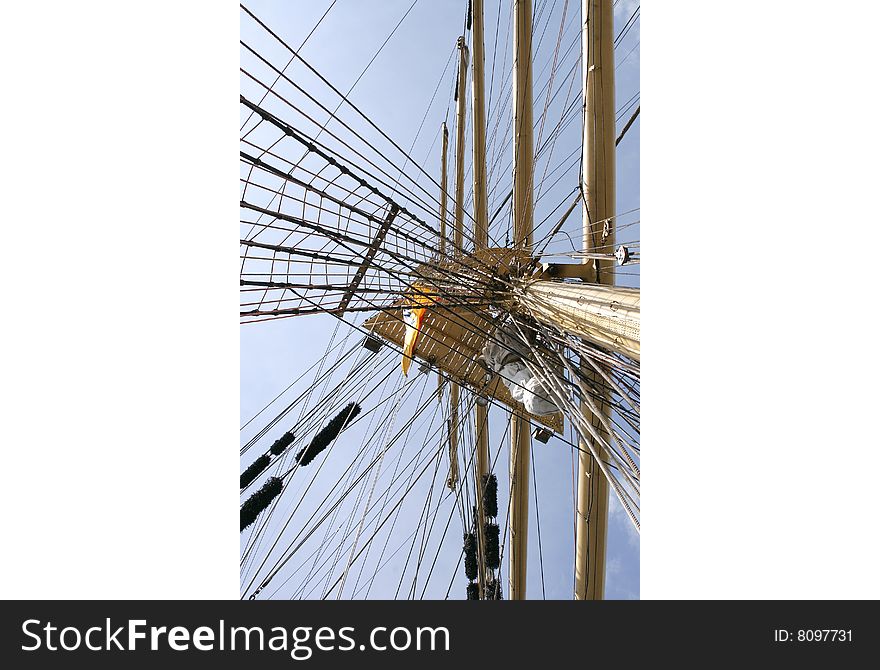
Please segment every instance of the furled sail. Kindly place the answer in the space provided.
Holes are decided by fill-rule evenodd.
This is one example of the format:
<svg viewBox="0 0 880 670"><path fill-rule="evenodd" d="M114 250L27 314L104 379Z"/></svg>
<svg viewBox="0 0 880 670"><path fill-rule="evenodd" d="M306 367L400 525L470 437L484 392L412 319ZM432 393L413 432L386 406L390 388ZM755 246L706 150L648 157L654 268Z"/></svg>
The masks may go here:
<svg viewBox="0 0 880 670"><path fill-rule="evenodd" d="M511 319L501 325L483 348L482 357L491 371L497 373L509 390L513 398L523 404L527 412L537 416L545 416L559 411L558 407L548 399L552 396L537 377L527 368L523 361L528 355L528 348L517 334L515 324Z"/></svg>

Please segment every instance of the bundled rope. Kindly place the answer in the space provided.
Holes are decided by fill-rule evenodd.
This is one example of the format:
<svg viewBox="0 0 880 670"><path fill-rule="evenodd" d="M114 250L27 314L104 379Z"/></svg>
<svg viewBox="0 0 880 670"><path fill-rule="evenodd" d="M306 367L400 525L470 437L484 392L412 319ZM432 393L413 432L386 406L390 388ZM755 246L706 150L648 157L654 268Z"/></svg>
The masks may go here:
<svg viewBox="0 0 880 670"><path fill-rule="evenodd" d="M281 493L283 487L283 483L281 479L276 477L270 477L259 490L252 495L248 499L242 506L240 510L240 531L244 530L253 523L261 512L266 509L273 499Z"/></svg>
<svg viewBox="0 0 880 670"><path fill-rule="evenodd" d="M487 581L486 590L486 600L503 600L500 579L491 579Z"/></svg>
<svg viewBox="0 0 880 670"><path fill-rule="evenodd" d="M497 479L495 475L491 473L487 473L482 476L483 496L483 505L485 517L497 517L498 512L497 489Z"/></svg>
<svg viewBox="0 0 880 670"><path fill-rule="evenodd" d="M486 564L489 569L496 569L500 567L500 530L498 525L494 523L487 523L485 526L486 550Z"/></svg>
<svg viewBox="0 0 880 670"><path fill-rule="evenodd" d="M316 434L308 446L297 453L296 460L301 465L306 465L332 442L360 411L360 406L355 403L350 403L341 411L323 428ZM282 490L284 484L280 478L270 477L264 485L245 502L240 511L240 527L242 531L253 523L260 514ZM292 432L287 432L270 447L270 451L259 458L240 475L240 483L242 488L252 482L270 463L270 455L278 455L291 444L294 438Z"/></svg>
<svg viewBox="0 0 880 670"><path fill-rule="evenodd" d="M472 581L477 578L477 545L474 533L467 533L464 539L464 557L465 573L468 579Z"/></svg>
<svg viewBox="0 0 880 670"><path fill-rule="evenodd" d="M267 468L271 461L271 456L276 456L282 453L294 441L294 434L291 432L287 432L272 444L269 451L257 458L240 476L240 488L244 488L252 482Z"/></svg>
<svg viewBox="0 0 880 670"><path fill-rule="evenodd" d="M303 466L307 465L319 454L331 444L342 431L361 411L360 404L350 403L342 410L322 429L316 434L308 446L299 451L296 455L296 461Z"/></svg>

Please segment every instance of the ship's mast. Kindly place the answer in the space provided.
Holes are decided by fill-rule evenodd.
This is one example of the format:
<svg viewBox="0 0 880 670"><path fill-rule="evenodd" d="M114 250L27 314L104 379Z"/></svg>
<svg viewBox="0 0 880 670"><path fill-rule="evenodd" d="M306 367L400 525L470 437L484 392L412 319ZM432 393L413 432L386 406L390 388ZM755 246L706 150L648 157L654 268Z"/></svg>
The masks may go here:
<svg viewBox="0 0 880 670"><path fill-rule="evenodd" d="M486 124L484 102L484 57L483 0L472 0L472 49L473 53L472 96L474 219L474 248L476 253L488 247L488 216L486 170ZM475 482L477 513L476 530L481 598L486 598L487 573L486 556L485 523L486 519L483 501L483 478L488 472L489 455L488 438L488 405L477 403L475 407Z"/></svg>
<svg viewBox="0 0 880 670"><path fill-rule="evenodd" d="M459 255L463 246L464 190L466 111L466 98L465 91L468 63L468 51L463 37L458 37L459 57L459 67L456 93L457 97L456 128L455 200L453 240L453 255ZM449 424L450 458L455 453L457 460L459 422L459 407L460 389L459 384L453 381L450 385L450 420Z"/></svg>
<svg viewBox="0 0 880 670"><path fill-rule="evenodd" d="M513 140L514 162L513 215L514 247L531 251L533 219L533 171L532 66L532 0L514 0L514 15ZM526 599L526 593L530 446L530 424L527 418L514 412L511 417L510 500L511 549L510 554L510 600Z"/></svg>
<svg viewBox="0 0 880 670"><path fill-rule="evenodd" d="M457 100L456 123L456 161L455 192L454 227L454 254L459 254L463 244L464 191L466 113L466 100L465 89L467 77L468 61L468 50L463 36L458 38L459 60L458 80L456 92Z"/></svg>
<svg viewBox="0 0 880 670"><path fill-rule="evenodd" d="M448 129L444 120L441 125L442 144L441 155L440 226L439 248L441 261L445 260L446 253L447 185L448 130ZM449 454L449 475L447 481L447 486L454 491L459 479L457 444L457 433L453 436L452 426L453 422L451 416L447 425L448 448ZM444 377L442 373L438 373L438 390L442 391Z"/></svg>
<svg viewBox="0 0 880 670"><path fill-rule="evenodd" d="M447 165L448 143L448 130L445 121L441 123L442 144L441 155L441 179L440 202L440 229L439 248L441 257L445 257L446 251L446 230L447 208Z"/></svg>
<svg viewBox="0 0 880 670"><path fill-rule="evenodd" d="M583 213L583 252L607 253L614 250L615 177L613 11L611 0L582 0L582 46L584 114L582 184L585 206ZM606 547L608 512L608 483L586 445L581 441L578 458L576 522L575 599L602 600L604 596ZM592 282L607 285L614 285L614 262L585 258L585 264L592 264L596 271ZM604 429L586 404L582 402L581 409L586 419L601 433ZM608 418L610 411L608 403L600 403L599 408ZM595 448L600 451L602 446L594 441Z"/></svg>

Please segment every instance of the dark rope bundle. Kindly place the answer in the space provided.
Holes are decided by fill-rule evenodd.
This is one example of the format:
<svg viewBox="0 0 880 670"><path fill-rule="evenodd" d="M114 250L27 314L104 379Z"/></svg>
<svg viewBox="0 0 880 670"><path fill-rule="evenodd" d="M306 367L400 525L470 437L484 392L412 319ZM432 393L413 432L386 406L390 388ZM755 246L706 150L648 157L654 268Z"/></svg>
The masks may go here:
<svg viewBox="0 0 880 670"><path fill-rule="evenodd" d="M271 460L270 454L276 456L282 453L294 440L294 436L292 432L287 432L272 444L269 451L254 461L240 476L240 488L244 488L256 479L268 466Z"/></svg>
<svg viewBox="0 0 880 670"><path fill-rule="evenodd" d="M279 455L294 441L294 434L291 432L287 432L274 442L270 448L270 453L273 455Z"/></svg>
<svg viewBox="0 0 880 670"><path fill-rule="evenodd" d="M487 600L502 600L503 598L501 587L500 580L496 579L487 580L486 591L486 596Z"/></svg>
<svg viewBox="0 0 880 670"><path fill-rule="evenodd" d="M464 536L464 557L465 573L469 580L474 580L477 576L477 543L474 533L469 533Z"/></svg>
<svg viewBox="0 0 880 670"><path fill-rule="evenodd" d="M498 510L497 491L497 479L495 475L491 474L484 474L482 478L483 492L483 500L484 514L489 517L497 517Z"/></svg>
<svg viewBox="0 0 880 670"><path fill-rule="evenodd" d="M309 445L298 452L296 456L297 463L304 466L311 462L320 452L327 448L345 427L358 415L361 410L360 406L354 403L350 403L332 419L315 435Z"/></svg>
<svg viewBox="0 0 880 670"><path fill-rule="evenodd" d="M467 585L467 600L479 600L479 589L478 584L472 582Z"/></svg>
<svg viewBox="0 0 880 670"><path fill-rule="evenodd" d="M240 476L240 488L244 488L250 484L253 480L257 478L262 471L269 465L270 461L269 455L264 454L254 461Z"/></svg>
<svg viewBox="0 0 880 670"><path fill-rule="evenodd" d="M499 537L500 531L498 525L493 523L487 523L485 527L486 549L486 566L491 569L496 569L500 567L500 552Z"/></svg>
<svg viewBox="0 0 880 670"><path fill-rule="evenodd" d="M283 487L283 483L281 479L274 477L270 477L260 489L248 498L242 506L240 510L240 530L242 531L252 524L258 516L271 502L276 497L280 494Z"/></svg>

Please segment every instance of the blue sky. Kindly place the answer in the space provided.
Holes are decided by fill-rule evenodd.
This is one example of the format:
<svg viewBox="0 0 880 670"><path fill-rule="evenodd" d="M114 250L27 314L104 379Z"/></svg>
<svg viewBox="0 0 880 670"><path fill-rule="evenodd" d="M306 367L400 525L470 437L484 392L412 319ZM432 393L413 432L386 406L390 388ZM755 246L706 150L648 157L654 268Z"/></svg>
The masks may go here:
<svg viewBox="0 0 880 670"><path fill-rule="evenodd" d="M452 126L451 87L456 59L447 67L457 36L462 33L465 1L419 1L350 94L351 100L397 142L433 175L439 176L438 128L445 117ZM533 443L538 497L530 502L529 598L571 598L573 578L572 450L552 438L548 444ZM243 424L322 355L338 322L330 316L313 316L251 324L241 328L241 415ZM347 92L412 2L392 0L365 2L338 0L301 54L340 90ZM566 12L553 91L560 93L553 101L536 91L534 101L536 122L549 99L544 138L561 116L565 95L571 101L580 96L580 74L576 67L570 89L566 77L579 52L579 2L535 2L536 32L535 79L539 86L548 79L562 16ZM502 75L510 70L510 42L504 50L509 3L486 1L486 87L492 91L488 108L489 154L498 161L490 188L490 214L509 188L511 149L490 140L496 112L501 113L499 129L509 123L509 104L503 105ZM606 598L639 597L639 538L614 500L609 528ZM299 46L330 2L250 2L245 5L292 46ZM452 576L451 598L462 598L466 582L462 570L453 571L460 551L460 522L453 514L445 541L430 542L430 556L437 552L437 576L427 583L416 581L419 592L425 586L425 597L445 597ZM639 90L639 24L638 20L617 48L617 61L627 58L616 70L616 109L626 109L617 127L624 124L635 107L632 101ZM618 147L617 212L629 212L639 207L639 120ZM552 212L578 184L577 156L546 180L535 209L535 224L547 217L552 226ZM359 432L352 428L324 460L309 494L324 493L357 455L345 446L359 444ZM495 468L499 481L499 507L507 502L506 417L497 409L490 416L490 453L504 443ZM400 583L410 580L404 550L377 573L369 597L393 597ZM426 479L404 503L388 548L418 526L423 504L432 488ZM288 57L249 20L242 20L242 39L281 67ZM580 125L577 119L560 132L549 161L549 173L580 145ZM397 456L407 457L433 436L413 433L410 440L389 450L375 490L390 479ZM292 509L307 484L296 480L282 496L279 509ZM639 4L621 0L614 9L617 33ZM434 390L436 377L409 373L414 386ZM334 521L340 535L353 530L345 507ZM625 220L633 223L621 237L638 240L638 211ZM507 225L502 214L490 232L503 244ZM292 398L310 384L308 375L276 404ZM564 228L578 240L580 217L572 216ZM289 425L283 422L266 436L265 447ZM275 596L291 597L296 575ZM294 81L307 75L296 64L287 71ZM286 537L305 517L295 515L281 537ZM242 443L252 436L259 419L242 433ZM438 519L451 509L452 500L441 503ZM242 468L265 449L256 449L244 458ZM626 274L619 283L636 284L638 277ZM541 543L538 547L536 509L540 515ZM321 98L334 106L337 100L329 92ZM537 162L536 183L547 164ZM401 416L411 407L409 399L400 406ZM495 27L500 5L501 11L497 45ZM438 480L446 479L442 461ZM282 570L272 586L287 576ZM352 589L346 588L342 597L351 597ZM434 485L435 496L445 488ZM575 47L563 58L570 43ZM428 105L440 81L433 103Z"/></svg>

